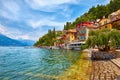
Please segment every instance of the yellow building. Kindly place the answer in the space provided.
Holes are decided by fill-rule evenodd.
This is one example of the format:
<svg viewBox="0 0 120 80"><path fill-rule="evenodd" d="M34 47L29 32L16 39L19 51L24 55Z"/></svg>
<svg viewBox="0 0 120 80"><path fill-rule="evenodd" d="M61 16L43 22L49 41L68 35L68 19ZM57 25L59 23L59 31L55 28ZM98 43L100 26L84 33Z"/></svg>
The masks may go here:
<svg viewBox="0 0 120 80"><path fill-rule="evenodd" d="M65 32L66 36L66 42L69 43L70 43L76 40L76 30L75 29L72 29L68 30Z"/></svg>
<svg viewBox="0 0 120 80"><path fill-rule="evenodd" d="M112 29L112 24L110 23L110 19L104 17L97 23L99 23L99 27L97 28L102 29L107 28Z"/></svg>
<svg viewBox="0 0 120 80"><path fill-rule="evenodd" d="M109 18L111 22L113 27L111 28L118 29L120 30L120 9L110 14L108 17Z"/></svg>

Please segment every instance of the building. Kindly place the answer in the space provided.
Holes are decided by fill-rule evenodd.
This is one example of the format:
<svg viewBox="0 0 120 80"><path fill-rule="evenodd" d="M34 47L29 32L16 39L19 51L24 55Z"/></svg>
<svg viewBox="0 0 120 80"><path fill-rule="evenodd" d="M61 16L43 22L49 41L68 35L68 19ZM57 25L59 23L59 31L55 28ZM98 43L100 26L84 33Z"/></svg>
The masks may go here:
<svg viewBox="0 0 120 80"><path fill-rule="evenodd" d="M77 37L78 41L82 42L86 41L87 37L88 39L88 34L90 29L96 29L98 27L94 24L96 23L90 22L82 22L78 24L76 28L77 33Z"/></svg>
<svg viewBox="0 0 120 80"><path fill-rule="evenodd" d="M107 28L112 29L112 24L110 23L110 19L108 18L103 17L103 18L99 20L98 25L99 23L98 28L98 29L102 29Z"/></svg>
<svg viewBox="0 0 120 80"><path fill-rule="evenodd" d="M76 29L70 29L68 30L67 30L63 33L65 33L64 37L65 43L70 43L76 40Z"/></svg>
<svg viewBox="0 0 120 80"><path fill-rule="evenodd" d="M54 46L62 46L63 47L68 45L66 44L68 44L75 41L76 39L76 29L71 29L67 30L64 30L62 36L60 37L56 37L56 42L55 40Z"/></svg>
<svg viewBox="0 0 120 80"><path fill-rule="evenodd" d="M60 42L59 42L61 38L62 37L56 37L54 44L54 46L59 46L60 44Z"/></svg>
<svg viewBox="0 0 120 80"><path fill-rule="evenodd" d="M120 10L117 11L112 13L107 17L111 20L109 21L112 22L116 20L120 19Z"/></svg>
<svg viewBox="0 0 120 80"><path fill-rule="evenodd" d="M112 23L113 28L119 29L120 31L120 10L117 11L112 13L107 17L110 19L111 25Z"/></svg>

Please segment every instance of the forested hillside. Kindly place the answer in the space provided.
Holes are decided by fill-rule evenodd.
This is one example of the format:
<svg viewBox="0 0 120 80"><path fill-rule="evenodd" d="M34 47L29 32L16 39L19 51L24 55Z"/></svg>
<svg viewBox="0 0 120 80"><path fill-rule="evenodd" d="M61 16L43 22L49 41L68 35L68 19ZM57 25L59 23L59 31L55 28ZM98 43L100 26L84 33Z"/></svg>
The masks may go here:
<svg viewBox="0 0 120 80"><path fill-rule="evenodd" d="M105 5L97 5L96 7L94 6L90 8L88 12L85 13L81 16L77 18L76 18L74 22L66 22L66 24L64 26L64 30L66 30L70 29L75 28L78 23L86 21L95 21L97 19L101 19L103 16L108 17L108 15L115 11L118 11L116 10L120 9L120 0L111 0L109 4ZM56 35L55 32L55 28L53 31L49 30L48 33L41 37L35 44L35 46L48 46L53 45L55 40Z"/></svg>
<svg viewBox="0 0 120 80"><path fill-rule="evenodd" d="M55 28L52 30L48 30L48 33L44 35L40 38L39 39L34 45L35 46L39 46L37 47L42 46L50 46L54 45L55 40L57 36L61 36L62 32L57 32L56 34Z"/></svg>
<svg viewBox="0 0 120 80"><path fill-rule="evenodd" d="M66 24L64 26L64 30L69 30L67 29L75 28L78 23L86 21L95 21L97 19L101 19L103 16L108 17L108 15L112 13L113 12L118 11L116 10L120 9L120 0L111 0L109 4L105 5L97 5L95 8L93 5L93 7L89 9L89 11L85 13L81 16L77 18L76 19L74 22L66 22Z"/></svg>

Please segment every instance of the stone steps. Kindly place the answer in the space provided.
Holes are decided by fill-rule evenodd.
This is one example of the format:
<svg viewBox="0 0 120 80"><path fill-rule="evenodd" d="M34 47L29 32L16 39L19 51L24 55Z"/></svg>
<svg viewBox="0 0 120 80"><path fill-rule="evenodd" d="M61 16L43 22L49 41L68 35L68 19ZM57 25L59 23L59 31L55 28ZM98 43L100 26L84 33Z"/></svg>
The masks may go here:
<svg viewBox="0 0 120 80"><path fill-rule="evenodd" d="M111 60L114 64L120 68L120 58L115 58L117 59L111 59Z"/></svg>

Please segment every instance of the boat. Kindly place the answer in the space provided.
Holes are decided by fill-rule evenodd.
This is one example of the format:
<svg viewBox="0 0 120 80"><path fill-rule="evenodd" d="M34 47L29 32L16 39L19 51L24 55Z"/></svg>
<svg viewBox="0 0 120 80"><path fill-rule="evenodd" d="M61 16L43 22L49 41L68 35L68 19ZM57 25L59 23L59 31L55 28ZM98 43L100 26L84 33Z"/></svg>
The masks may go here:
<svg viewBox="0 0 120 80"><path fill-rule="evenodd" d="M74 42L67 44L67 49L74 50L81 50L81 45L85 45L85 42Z"/></svg>

